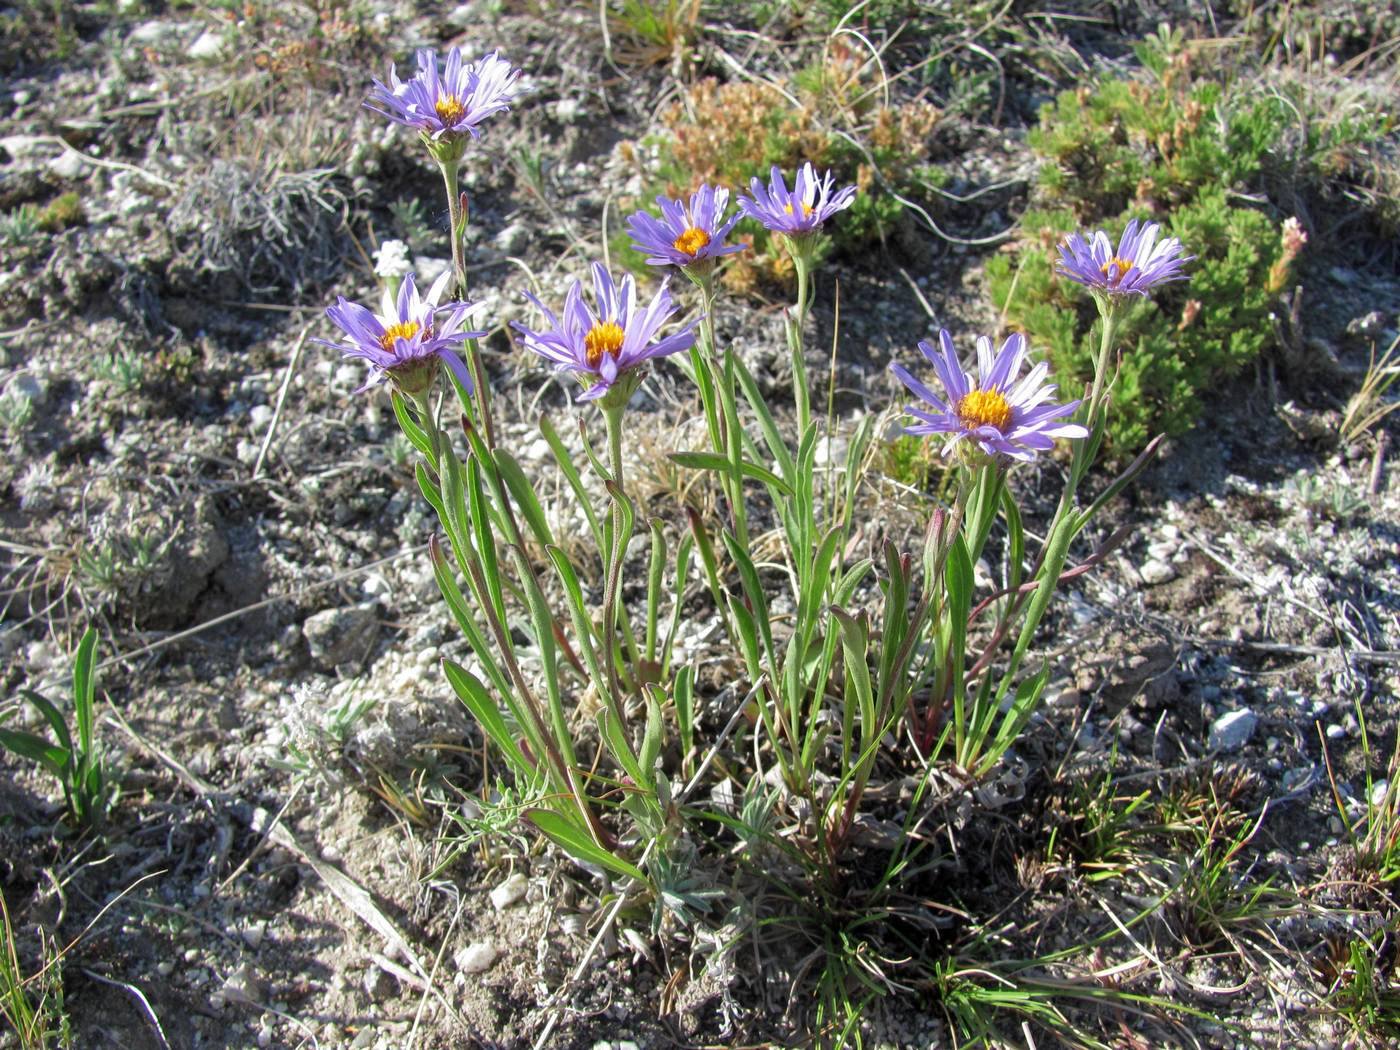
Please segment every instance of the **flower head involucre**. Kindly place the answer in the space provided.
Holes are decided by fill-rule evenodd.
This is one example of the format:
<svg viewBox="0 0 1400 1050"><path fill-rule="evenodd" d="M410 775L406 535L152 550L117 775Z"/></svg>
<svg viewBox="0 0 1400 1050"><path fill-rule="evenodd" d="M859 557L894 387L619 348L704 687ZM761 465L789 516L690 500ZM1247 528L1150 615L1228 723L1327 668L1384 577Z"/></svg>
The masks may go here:
<svg viewBox="0 0 1400 1050"><path fill-rule="evenodd" d="M621 392L629 395L641 373L637 369L647 361L691 348L694 341L693 324L657 340L661 327L677 311L665 283L648 306L642 306L637 299L635 281L629 274L618 284L601 264L593 263L592 270L595 307L585 302L581 282L575 281L567 294L561 316L557 316L527 292L527 296L542 313L548 327L538 332L513 321L527 348L552 362L557 369L574 372L586 388L578 400L597 400L619 383Z"/></svg>
<svg viewBox="0 0 1400 1050"><path fill-rule="evenodd" d="M484 332L463 331L463 326L478 305L455 302L437 305L452 278L450 270L437 279L425 298L417 292L412 274L406 275L395 299L386 292L379 315L340 296L336 305L327 309L327 315L347 336L340 342L317 339L319 343L339 350L347 357L366 360L373 370L369 380L360 391L389 379L406 395L419 395L430 387L441 364L446 364L469 392L472 387L471 375L453 348L464 340L483 337Z"/></svg>
<svg viewBox="0 0 1400 1050"><path fill-rule="evenodd" d="M738 211L726 220L724 214L728 206L729 190L703 185L692 195L688 204L662 196L655 199L662 212L660 220L641 210L628 219L628 230L633 240L633 248L648 255L646 263L656 266L672 265L688 269L711 267L716 258L743 250L744 245L725 245L725 238L741 216Z"/></svg>
<svg viewBox="0 0 1400 1050"><path fill-rule="evenodd" d="M1160 227L1154 223L1140 224L1136 219L1128 223L1115 252L1106 233L1098 230L1087 240L1080 234L1071 235L1059 247L1058 272L1098 294L1116 298L1131 294L1146 296L1156 285L1186 278L1180 267L1195 257L1183 255L1181 243L1175 237L1158 241Z"/></svg>
<svg viewBox="0 0 1400 1050"><path fill-rule="evenodd" d="M751 197L741 197L738 204L744 214L757 220L770 231L796 237L816 232L830 217L851 205L857 192L855 185L833 191L834 177L829 170L820 179L809 161L798 172L791 192L787 187L780 169L775 165L771 170L770 183L765 187L757 177L751 181Z"/></svg>
<svg viewBox="0 0 1400 1050"><path fill-rule="evenodd" d="M963 438L976 443L986 454L1027 461L1052 447L1055 438L1081 438L1087 435L1086 427L1063 421L1077 408L1079 401L1060 404L1050 402L1057 386L1045 383L1049 366L1039 362L1022 379L1017 379L1029 348L1024 335L1012 334L994 356L990 338L977 338L978 365L976 378L963 370L948 331L939 333L940 348L921 341L918 348L932 364L945 393L940 398L896 362L890 369L924 404L907 406L907 412L919 421L905 430L914 435L951 434L952 438L944 448L945 455Z"/></svg>
<svg viewBox="0 0 1400 1050"><path fill-rule="evenodd" d="M460 50L454 47L448 53L444 67L440 71L436 52L426 50L417 52L419 74L407 81L400 81L392 64L387 84L376 79L366 107L400 124L417 129L431 140L459 139L466 135L478 138L480 123L489 116L508 109L514 98L512 91L521 72L493 51L475 63L463 64Z"/></svg>

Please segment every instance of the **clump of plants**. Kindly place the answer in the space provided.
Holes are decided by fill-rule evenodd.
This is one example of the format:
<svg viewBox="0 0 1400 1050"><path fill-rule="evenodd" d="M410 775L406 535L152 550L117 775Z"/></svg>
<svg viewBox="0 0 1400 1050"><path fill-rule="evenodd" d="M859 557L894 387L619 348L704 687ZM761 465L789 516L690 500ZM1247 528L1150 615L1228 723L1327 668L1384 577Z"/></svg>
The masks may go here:
<svg viewBox="0 0 1400 1050"><path fill-rule="evenodd" d="M1051 662L1031 650L1060 585L1094 567L1116 539L1070 566L1071 550L1100 510L1134 479L1150 452L1093 496L1087 493L1112 409L1115 333L1135 301L1186 276L1182 245L1134 223L1111 260L1104 234L1072 237L1066 266L1102 319L1089 394L1066 401L1034 346L1020 333L965 354L946 330L890 367L906 391L904 434L923 442L946 473L945 495L912 534L861 539L860 497L876 416L867 414L847 432L841 462L817 460L840 423L814 406L803 337L826 239L868 194L807 162L734 193L709 182L626 219L631 246L651 270L650 287L597 261L560 299L528 294L532 318L513 322L521 350L576 381L576 427L538 424L567 496L585 523L566 536L519 460L482 364L483 304L468 299L468 209L459 181L483 122L513 103L518 71L496 52L471 62L423 52L411 81L376 82L369 107L417 134L443 175L453 265L424 290L412 272L385 273L377 309L341 298L326 311L339 337L322 342L368 367L415 455L415 477L440 529L428 544L441 595L470 652L442 659L441 670L487 743L481 782L502 781L519 802L517 832L535 832L574 860L596 880L601 916L590 953L615 929L643 940L667 936L668 952L730 923L817 949L812 970L795 980L816 987L817 1005L807 1019L832 1045L858 1045L862 1014L872 998L910 983L935 988L962 1032L992 1033L986 1014L1000 1008L964 983L924 894L943 891L929 881L941 812L932 799L942 782L969 792L1003 769L1040 707ZM725 307L721 278L752 246L735 236L740 219L763 229L796 281L785 337L793 371L791 412L779 412L733 346L719 336L715 318ZM640 480L633 398L653 369L677 367L704 426L668 459L683 477L712 479L720 495L709 505L649 496ZM1009 480L1024 465L1057 447L1066 455L1065 487L1039 536L1024 527L1016 486ZM387 780L380 796L417 823L424 805ZM670 289L670 281L689 281L702 303L687 321ZM689 643L702 623L714 624L715 661L702 661ZM907 809L895 818L881 800L898 791ZM576 429L581 449L559 435Z"/></svg>
<svg viewBox="0 0 1400 1050"><path fill-rule="evenodd" d="M657 191L674 197L706 184L744 191L755 178L766 180L774 166L790 172L807 160L862 190L830 232L834 248L849 249L887 238L895 229L905 208L898 197L926 200L929 188L941 186L946 177L932 162L932 134L941 112L923 98L891 102L863 56L836 41L822 58L799 71L783 90L762 83L701 80L663 116L668 131L657 143L661 151ZM730 264L723 277L727 287L741 293L755 290L761 282L788 281L791 263L762 226L748 223L740 232L741 240L757 249Z"/></svg>
<svg viewBox="0 0 1400 1050"><path fill-rule="evenodd" d="M1033 208L1023 217L1021 238L1014 251L991 260L988 267L991 295L1009 323L1046 348L1058 373L1068 382L1091 375L1099 334L1091 328L1092 314L1054 268L1054 247L1069 232L1085 225L1123 226L1132 219L1159 219L1197 254L1190 287L1135 302L1120 315L1117 336L1123 355L1108 439L1123 454L1141 447L1156 430L1180 434L1198 418L1204 398L1276 342L1271 316L1295 281L1294 264L1307 239L1298 223L1260 197L1286 168L1294 179L1319 185L1346 166L1348 156L1386 131L1388 118L1378 115L1310 125L1310 135L1295 135L1295 107L1278 92L1252 97L1230 87L1218 74L1202 72L1199 54L1167 30L1136 48L1146 79L1113 79L1065 93L1044 109L1029 142L1044 159Z"/></svg>

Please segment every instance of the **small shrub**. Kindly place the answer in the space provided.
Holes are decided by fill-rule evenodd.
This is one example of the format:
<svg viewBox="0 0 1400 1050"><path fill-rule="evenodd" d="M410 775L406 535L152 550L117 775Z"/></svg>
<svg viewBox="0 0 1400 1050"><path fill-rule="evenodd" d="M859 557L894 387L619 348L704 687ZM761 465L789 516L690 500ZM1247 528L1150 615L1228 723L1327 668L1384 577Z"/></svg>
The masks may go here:
<svg viewBox="0 0 1400 1050"><path fill-rule="evenodd" d="M59 232L70 227L85 224L86 216L79 195L75 192L67 192L56 198L37 213L36 222L39 229L49 233Z"/></svg>
<svg viewBox="0 0 1400 1050"><path fill-rule="evenodd" d="M831 231L836 248L852 249L889 236L899 221L905 206L888 192L870 192L878 183L902 196L920 199L946 179L930 160L930 138L941 111L921 98L885 106L859 55L833 43L825 59L799 70L786 90L799 101L797 108L781 91L763 84L702 80L664 116L668 134L660 140L659 183L652 192L681 197L705 182L746 192L752 177L767 178L773 165L790 172L809 159L816 168L834 170L838 183L854 183L862 190ZM730 290L747 294L763 283L786 283L790 275L781 252L770 249L769 236L757 226L741 231L739 240L750 240L756 251L736 256L725 273Z"/></svg>
<svg viewBox="0 0 1400 1050"><path fill-rule="evenodd" d="M1291 187L1324 185L1363 144L1388 131L1388 118L1375 115L1306 125L1309 133L1296 135L1296 105L1278 92L1252 97L1230 92L1220 80L1194 73L1191 53L1175 34L1165 33L1137 49L1150 80L1115 80L1065 93L1045 108L1029 142L1047 160L1040 174L1036 206L1023 217L1020 245L987 265L991 294L1009 322L1045 350L1067 389L1091 372L1099 335L1090 329L1094 306L1054 272L1055 246L1067 232L1086 226L1102 226L1114 237L1132 218L1157 219L1196 254L1189 280L1125 312L1116 336L1123 358L1110 441L1121 455L1139 449L1153 432L1181 433L1198 419L1202 400L1276 341L1271 319L1279 294L1293 285L1295 260L1306 239L1295 223L1280 223L1277 210L1252 204L1244 195L1280 187L1280 171L1290 171Z"/></svg>

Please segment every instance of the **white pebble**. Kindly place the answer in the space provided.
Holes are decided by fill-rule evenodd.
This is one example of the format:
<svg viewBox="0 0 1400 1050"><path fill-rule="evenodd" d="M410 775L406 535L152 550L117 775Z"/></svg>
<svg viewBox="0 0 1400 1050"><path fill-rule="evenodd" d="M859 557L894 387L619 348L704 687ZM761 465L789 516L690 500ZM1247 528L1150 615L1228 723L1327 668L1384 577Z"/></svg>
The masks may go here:
<svg viewBox="0 0 1400 1050"><path fill-rule="evenodd" d="M521 873L515 873L509 877L501 884L491 891L489 896L495 910L501 911L523 899L528 888L528 881L525 875Z"/></svg>
<svg viewBox="0 0 1400 1050"><path fill-rule="evenodd" d="M455 953L454 962L460 972L469 974L483 972L491 967L499 956L495 947L490 942L475 942Z"/></svg>

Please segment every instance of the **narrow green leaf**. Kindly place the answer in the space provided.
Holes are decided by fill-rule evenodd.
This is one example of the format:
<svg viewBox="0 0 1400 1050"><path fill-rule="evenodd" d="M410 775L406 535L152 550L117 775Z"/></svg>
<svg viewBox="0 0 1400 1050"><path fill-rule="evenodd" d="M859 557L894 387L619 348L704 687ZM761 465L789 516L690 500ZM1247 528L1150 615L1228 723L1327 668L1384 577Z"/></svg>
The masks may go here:
<svg viewBox="0 0 1400 1050"><path fill-rule="evenodd" d="M415 474L420 490L425 498L435 511L444 528L450 528L446 508L439 485L423 462L419 461L415 466Z"/></svg>
<svg viewBox="0 0 1400 1050"><path fill-rule="evenodd" d="M634 783L645 791L652 791L651 778L645 771L641 762L632 750L625 729L607 706L602 706L597 713L597 720L601 736L607 745L607 749L619 766Z"/></svg>
<svg viewBox="0 0 1400 1050"><path fill-rule="evenodd" d="M516 460L505 449L497 448L494 453L497 469L516 506L520 511L535 540L543 547L555 543L544 512L533 487Z"/></svg>
<svg viewBox="0 0 1400 1050"><path fill-rule="evenodd" d="M393 409L402 431L419 452L430 461L435 461L435 455L430 436L411 416L404 398L396 391L392 391L391 398Z"/></svg>
<svg viewBox="0 0 1400 1050"><path fill-rule="evenodd" d="M682 467L693 469L728 472L732 469L729 460L721 454L699 451L669 453L668 458ZM777 475L766 469L745 460L740 460L739 465L741 473L748 478L762 482L776 489L785 496L792 498L793 489Z"/></svg>
<svg viewBox="0 0 1400 1050"><path fill-rule="evenodd" d="M547 417L540 417L539 428L549 446L575 497L584 512L594 538L596 549L601 550L604 546L602 529L592 506L590 497L583 484L581 476L568 450Z"/></svg>
<svg viewBox="0 0 1400 1050"><path fill-rule="evenodd" d="M71 753L38 736L19 730L0 729L0 745L21 757L37 763L48 772L61 781L65 781L71 758Z"/></svg>
<svg viewBox="0 0 1400 1050"><path fill-rule="evenodd" d="M94 724L95 682L94 665L98 636L95 628L89 627L81 639L74 661L74 692L75 720L78 732L80 756L94 757L94 743L93 734Z"/></svg>
<svg viewBox="0 0 1400 1050"><path fill-rule="evenodd" d="M66 752L74 751L73 743L65 717L56 706L39 693L27 689L20 691L22 695L38 710L53 732L60 747Z"/></svg>
<svg viewBox="0 0 1400 1050"><path fill-rule="evenodd" d="M735 354L735 376L748 404L754 413L773 459L778 463L783 477L792 485L795 481L795 472L792 454L782 437L766 401L742 359Z"/></svg>
<svg viewBox="0 0 1400 1050"><path fill-rule="evenodd" d="M518 775L528 781L535 768L521 750L505 719L483 683L468 671L452 660L443 659L442 666L446 677L461 701Z"/></svg>
<svg viewBox="0 0 1400 1050"><path fill-rule="evenodd" d="M694 746L694 717L693 668L683 667L677 673L672 692L683 759L689 762ZM687 776L692 771L687 768Z"/></svg>
<svg viewBox="0 0 1400 1050"><path fill-rule="evenodd" d="M656 684L649 684L645 690L647 703L646 721L639 759L648 782L654 785L656 764L661 752L665 737L662 710L667 699L665 692Z"/></svg>
<svg viewBox="0 0 1400 1050"><path fill-rule="evenodd" d="M608 869L614 873L632 878L642 883L646 883L646 877L640 869L624 859L597 845L587 831L559 813L550 810L534 809L526 812L525 817L542 833L567 853L578 860Z"/></svg>

